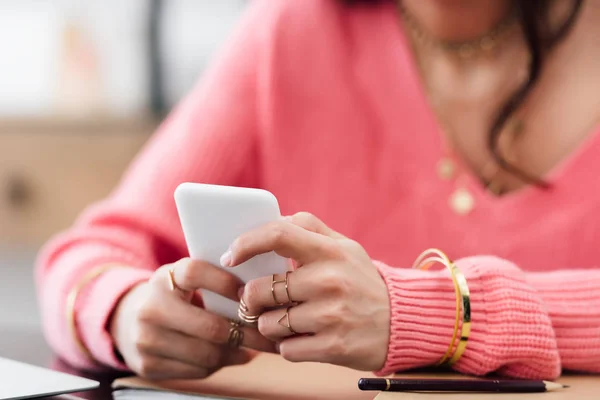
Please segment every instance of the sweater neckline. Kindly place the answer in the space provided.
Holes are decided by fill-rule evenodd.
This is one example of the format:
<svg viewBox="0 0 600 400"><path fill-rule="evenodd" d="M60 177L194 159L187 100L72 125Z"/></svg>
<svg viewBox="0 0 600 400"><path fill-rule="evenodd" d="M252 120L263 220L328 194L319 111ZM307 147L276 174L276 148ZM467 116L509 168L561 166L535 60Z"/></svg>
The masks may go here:
<svg viewBox="0 0 600 400"><path fill-rule="evenodd" d="M544 176L544 181L549 184L550 189L543 189L532 185L528 185L510 192L502 196L496 196L488 191L471 169L466 169L461 185L474 195L477 202L492 203L496 205L510 205L536 197L543 197L549 192L553 192L556 188L574 182L579 185L577 177L579 172L589 160L593 159L600 145L600 123L596 123L582 142L572 151L550 169ZM424 110L423 117L427 119L427 125L431 127L426 133L431 144L431 149L435 149L441 156L443 147L443 132L439 122L428 102L425 89L407 36L401 19L397 17L397 11L394 5L389 4L386 12L390 18L388 20L391 30L398 40L392 42L401 43L396 48L395 54L400 63L404 63L408 75L402 78L414 82L409 87L413 89L413 93L405 93L406 96L418 101L419 107Z"/></svg>

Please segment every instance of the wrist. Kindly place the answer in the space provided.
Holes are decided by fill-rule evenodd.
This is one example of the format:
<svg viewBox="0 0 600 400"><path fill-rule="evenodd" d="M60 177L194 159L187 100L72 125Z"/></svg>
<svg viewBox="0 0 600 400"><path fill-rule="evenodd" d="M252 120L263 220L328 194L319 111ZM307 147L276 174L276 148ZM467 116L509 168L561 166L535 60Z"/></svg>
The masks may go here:
<svg viewBox="0 0 600 400"><path fill-rule="evenodd" d="M453 282L446 271L432 272L403 268L393 268L380 263L375 263L386 284L389 296L390 306L390 331L386 362L382 369L376 372L379 376L403 370L425 367L433 365L439 361L447 350L453 331L455 320L455 290Z"/></svg>
<svg viewBox="0 0 600 400"><path fill-rule="evenodd" d="M94 284L110 271L119 268L124 268L120 265L116 264L105 264L92 269L83 275L80 279L71 289L66 298L66 318L71 334L73 340L77 346L81 354L91 363L95 363L95 360L85 342L80 331L78 322L79 312L79 306L81 302L81 297L85 298L89 290L93 289Z"/></svg>
<svg viewBox="0 0 600 400"><path fill-rule="evenodd" d="M114 313L117 302L134 286L149 279L154 271L140 267L129 267L134 263L111 263L114 268L108 268L100 274L96 275L90 281L87 277L98 269L103 269L102 265L108 265L108 263L96 262L102 267L96 267L89 261L88 266L82 265L81 269L88 272L84 272L76 285L82 288L76 292L78 296L70 302L67 298L67 304L71 306L72 316L66 315L75 322L76 329L70 329L78 334L73 337L71 346L73 350L65 354L67 361L82 368L100 368L109 367L125 371L127 367L114 356L112 337L109 331L109 317ZM89 353L84 353L75 348L79 341ZM73 289L78 289L74 284ZM80 286L87 281L86 285Z"/></svg>
<svg viewBox="0 0 600 400"><path fill-rule="evenodd" d="M120 338L127 332L127 324L136 317L135 308L135 304L138 303L136 299L140 297L147 290L148 282L146 281L133 286L118 299L108 320L107 325L107 329L110 335L115 354L121 361L122 359L119 343L121 342Z"/></svg>

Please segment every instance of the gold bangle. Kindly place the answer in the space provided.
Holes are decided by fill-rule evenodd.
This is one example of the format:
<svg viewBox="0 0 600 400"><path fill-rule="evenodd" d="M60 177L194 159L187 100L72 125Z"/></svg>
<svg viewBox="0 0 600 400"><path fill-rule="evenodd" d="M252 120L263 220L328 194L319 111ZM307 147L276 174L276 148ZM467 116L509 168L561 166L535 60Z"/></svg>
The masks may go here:
<svg viewBox="0 0 600 400"><path fill-rule="evenodd" d="M462 356L466 349L471 329L471 318L470 297L470 293L465 276L459 268L454 264L452 264L455 277L461 294L462 300L463 318L460 339L455 351L448 363L452 365L456 364Z"/></svg>
<svg viewBox="0 0 600 400"><path fill-rule="evenodd" d="M456 311L454 329L450 344L446 352L436 364L436 366L444 364L451 354L459 331L460 311L460 305L461 295L458 283L454 273L454 265L450 259L448 258L446 254L437 249L430 249L420 254L415 261L413 268L424 270L427 270L432 267L435 263L439 263L445 266L449 271L454 285L456 298Z"/></svg>
<svg viewBox="0 0 600 400"><path fill-rule="evenodd" d="M95 361L90 351L85 345L79 335L77 327L75 308L77 299L82 289L92 281L97 278L102 274L111 269L118 268L124 268L127 266L116 264L112 264L110 265L105 265L95 268L84 275L82 279L75 284L69 293L66 300L66 319L71 336L81 353L89 360L93 362Z"/></svg>

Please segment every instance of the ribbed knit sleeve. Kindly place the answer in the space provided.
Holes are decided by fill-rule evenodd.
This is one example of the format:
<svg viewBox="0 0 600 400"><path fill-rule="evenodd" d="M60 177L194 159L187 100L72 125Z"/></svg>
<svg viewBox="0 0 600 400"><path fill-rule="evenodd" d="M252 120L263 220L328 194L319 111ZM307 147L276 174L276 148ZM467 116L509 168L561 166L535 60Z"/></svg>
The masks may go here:
<svg viewBox="0 0 600 400"><path fill-rule="evenodd" d="M134 162L115 191L105 200L87 210L70 230L57 237L45 246L37 262L36 281L44 329L49 342L57 354L77 367L96 368L101 365L117 368L125 368L115 356L107 326L113 309L120 298L133 286L148 279L157 267L185 256L187 252L173 198L174 189L182 182L218 183L223 185L256 186L257 170L247 167L257 165L255 161L258 113L256 82L265 13L272 8L260 0L248 11L234 36L200 83L163 124ZM110 270L86 286L81 292L76 305L76 319L81 339L94 357L96 363L90 363L78 349L68 329L65 310L68 293L88 271L103 264L118 264L128 267Z"/></svg>
<svg viewBox="0 0 600 400"><path fill-rule="evenodd" d="M544 273L528 273L525 278L535 290L542 300L551 319L555 333L562 364L563 370L600 373L600 269L590 270L567 270Z"/></svg>
<svg viewBox="0 0 600 400"><path fill-rule="evenodd" d="M562 369L595 372L600 371L600 270L575 270L528 274L509 261L494 257L471 257L457 261L457 265L463 272L470 288L472 321L470 338L465 352L454 368L463 373L481 375L493 372L512 377L544 379L558 378ZM423 271L377 265L389 288L391 307L391 328L387 362L379 374L383 375L402 370L434 365L448 349L455 320L455 289L447 271Z"/></svg>

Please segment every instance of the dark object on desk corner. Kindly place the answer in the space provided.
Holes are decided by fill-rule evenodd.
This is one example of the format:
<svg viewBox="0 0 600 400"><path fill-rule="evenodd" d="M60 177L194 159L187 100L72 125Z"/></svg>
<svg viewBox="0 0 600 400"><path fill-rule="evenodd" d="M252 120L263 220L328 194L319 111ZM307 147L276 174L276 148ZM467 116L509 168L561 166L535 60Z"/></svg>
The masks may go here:
<svg viewBox="0 0 600 400"><path fill-rule="evenodd" d="M491 393L495 392L502 393L528 393L545 392L568 388L568 386L553 382L545 381L523 380L469 380L447 379L398 379L376 378L361 378L358 382L358 389L365 391L379 391L402 392L412 391L433 392L470 392Z"/></svg>

